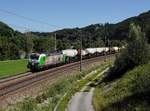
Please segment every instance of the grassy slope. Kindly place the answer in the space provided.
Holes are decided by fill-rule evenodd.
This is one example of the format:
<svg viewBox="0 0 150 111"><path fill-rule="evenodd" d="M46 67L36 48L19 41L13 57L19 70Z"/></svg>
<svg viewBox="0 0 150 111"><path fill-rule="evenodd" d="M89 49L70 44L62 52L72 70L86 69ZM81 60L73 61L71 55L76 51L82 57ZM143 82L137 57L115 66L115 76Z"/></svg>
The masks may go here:
<svg viewBox="0 0 150 111"><path fill-rule="evenodd" d="M135 110L136 111L150 111L150 63L145 65L137 67L131 71L127 72L122 78L117 81L114 81L117 83L112 86L114 87L112 87L107 86L113 83L102 84L97 87L94 94L93 100L93 104L96 110L97 111L131 111Z"/></svg>
<svg viewBox="0 0 150 111"><path fill-rule="evenodd" d="M70 91L77 83L77 81L82 79L88 74L94 70L98 70L97 69L101 70L109 64L110 63L105 63L101 62L99 65L95 65L91 66L86 70L85 69L81 75L81 73L73 74L68 75L70 76L65 76L55 83L49 86L49 88L41 92L42 93L35 98L27 98L21 102L20 102L15 105L11 107L9 107L3 110L0 107L0 111L53 111L54 108L57 103L63 96L66 92L70 92ZM80 88L85 82L90 80L90 78L87 80L81 81L79 86L78 84L78 88ZM65 105L63 102L63 106ZM94 77L96 76L94 75L93 75ZM60 111L62 111L61 109Z"/></svg>
<svg viewBox="0 0 150 111"><path fill-rule="evenodd" d="M14 75L18 73L24 72L28 70L26 66L27 64L27 60L10 60L8 61L0 61L0 78L2 78Z"/></svg>
<svg viewBox="0 0 150 111"><path fill-rule="evenodd" d="M95 76L96 76L109 66L111 63L112 62L107 62L105 63L104 63L100 66L95 69L97 72L94 74L90 74L83 79L82 79L74 84L74 85L66 94L61 101L57 109L57 111L65 111L68 104L72 96L77 92L81 90L84 86L95 78Z"/></svg>

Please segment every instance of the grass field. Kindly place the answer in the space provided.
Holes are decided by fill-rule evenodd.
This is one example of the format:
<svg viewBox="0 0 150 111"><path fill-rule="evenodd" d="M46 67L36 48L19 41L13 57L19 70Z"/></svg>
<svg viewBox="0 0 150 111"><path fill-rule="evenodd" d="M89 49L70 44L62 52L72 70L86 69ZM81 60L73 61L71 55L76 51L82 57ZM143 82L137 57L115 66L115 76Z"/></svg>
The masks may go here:
<svg viewBox="0 0 150 111"><path fill-rule="evenodd" d="M101 84L98 86L97 86L94 94L93 103L95 110L96 111L150 111L150 63L140 66L139 66L130 71L129 71L121 78L116 81Z"/></svg>
<svg viewBox="0 0 150 111"><path fill-rule="evenodd" d="M0 61L0 79L14 75L18 74L19 73L26 72L28 70L26 66L27 64L27 60L23 59L24 60L12 60L4 61Z"/></svg>

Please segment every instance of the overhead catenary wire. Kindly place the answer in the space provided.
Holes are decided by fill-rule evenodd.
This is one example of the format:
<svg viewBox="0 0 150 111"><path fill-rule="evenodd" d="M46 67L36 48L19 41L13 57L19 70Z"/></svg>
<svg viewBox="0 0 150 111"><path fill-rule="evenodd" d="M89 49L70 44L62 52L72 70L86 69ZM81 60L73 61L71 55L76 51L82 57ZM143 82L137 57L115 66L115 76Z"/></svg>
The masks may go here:
<svg viewBox="0 0 150 111"><path fill-rule="evenodd" d="M41 24L44 25L42 24L49 26L49 27L62 28L62 27L56 25L50 24L40 20L35 19L21 15L11 11L5 10L0 8L0 12L6 13L10 15L15 16L19 18L21 18L25 20L26 20L40 24ZM27 28L27 27L15 25L13 24L9 24L9 25L23 29L24 29L24 32L30 32L28 31L32 29ZM55 34L55 51L56 49L56 32ZM38 30L37 32L39 32ZM41 32L42 32L42 31L41 30Z"/></svg>
<svg viewBox="0 0 150 111"><path fill-rule="evenodd" d="M17 16L15 17L21 18L25 20L26 20L40 24L42 24L46 25L50 27L60 28L64 28L63 27L51 24L48 23L44 21L35 19L33 18L28 17L18 14L14 12L2 9L0 9L0 12L6 13L10 15Z"/></svg>
<svg viewBox="0 0 150 111"><path fill-rule="evenodd" d="M42 30L34 29L28 28L30 27L21 26L13 24L8 23L8 25L13 27L23 29L23 32L31 31L36 32L44 32Z"/></svg>

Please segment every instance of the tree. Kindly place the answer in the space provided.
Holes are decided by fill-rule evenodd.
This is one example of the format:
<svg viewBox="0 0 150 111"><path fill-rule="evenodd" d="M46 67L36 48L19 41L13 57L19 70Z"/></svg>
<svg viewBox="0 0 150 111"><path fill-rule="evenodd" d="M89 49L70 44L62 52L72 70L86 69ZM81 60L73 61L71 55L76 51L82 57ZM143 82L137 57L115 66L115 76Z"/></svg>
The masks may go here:
<svg viewBox="0 0 150 111"><path fill-rule="evenodd" d="M141 32L141 28L132 23L130 27L129 37L128 46L127 44L128 57L131 63L134 66L147 63L149 59L149 46L147 42L147 40L144 33Z"/></svg>
<svg viewBox="0 0 150 111"><path fill-rule="evenodd" d="M125 50L124 48L119 55L117 57L115 61L114 65L111 69L110 73L108 77L112 79L115 78L117 78L124 74L127 70L134 68L136 66L144 64L148 62L150 58L149 53L150 55L149 50L149 46L147 42L147 40L144 33L141 32L141 28L138 26L132 23L130 26L129 37L127 44L127 46L125 46Z"/></svg>

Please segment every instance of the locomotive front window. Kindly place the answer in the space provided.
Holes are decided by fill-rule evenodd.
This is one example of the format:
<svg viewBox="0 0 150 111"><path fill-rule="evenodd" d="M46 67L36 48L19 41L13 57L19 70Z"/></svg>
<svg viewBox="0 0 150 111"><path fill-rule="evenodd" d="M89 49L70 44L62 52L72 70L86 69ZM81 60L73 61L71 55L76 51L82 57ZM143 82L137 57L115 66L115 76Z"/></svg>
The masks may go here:
<svg viewBox="0 0 150 111"><path fill-rule="evenodd" d="M39 56L35 54L34 54L30 56L30 59L38 60Z"/></svg>

